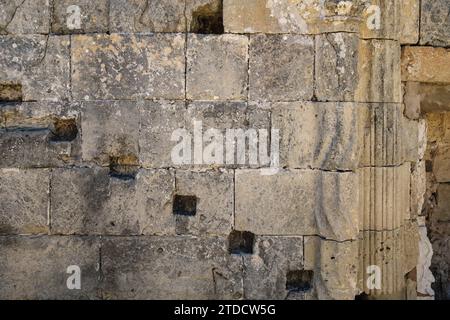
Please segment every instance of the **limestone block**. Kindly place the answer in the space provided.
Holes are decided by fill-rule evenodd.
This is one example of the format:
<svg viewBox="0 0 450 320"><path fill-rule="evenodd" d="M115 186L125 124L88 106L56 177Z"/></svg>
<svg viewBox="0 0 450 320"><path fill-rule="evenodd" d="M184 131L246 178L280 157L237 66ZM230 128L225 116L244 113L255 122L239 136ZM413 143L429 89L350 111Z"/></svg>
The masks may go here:
<svg viewBox="0 0 450 320"><path fill-rule="evenodd" d="M357 34L347 33L332 33L319 35L315 37L316 47L315 70L315 95L319 101L354 101L355 93L358 81L358 60L359 38Z"/></svg>
<svg viewBox="0 0 450 320"><path fill-rule="evenodd" d="M272 128L280 129L280 150L281 166L292 168L318 168L332 170L338 169L342 170L355 169L359 165L366 115L366 111L362 106L352 103L322 103L300 102L291 102L287 103L275 103L272 107Z"/></svg>
<svg viewBox="0 0 450 320"><path fill-rule="evenodd" d="M235 229L249 231L259 235L307 235L316 234L325 238L339 241L355 239L358 231L358 179L356 173L346 173L326 172L311 170L289 170L281 171L274 175L262 176L258 170L236 170L235 193Z"/></svg>
<svg viewBox="0 0 450 320"><path fill-rule="evenodd" d="M260 236L256 236L253 254L249 255L242 255L244 269L243 276L243 283L245 290L245 299L255 300L274 299L276 300L306 298L310 294L312 283L305 279L301 287L295 288L295 283L289 284L288 272L305 272L303 262L304 258L303 237Z"/></svg>
<svg viewBox="0 0 450 320"><path fill-rule="evenodd" d="M362 38L367 39L386 39L397 40L400 38L401 30L401 11L404 10L405 5L403 0L373 0L369 1L365 1L364 8L361 15L361 26L360 33Z"/></svg>
<svg viewBox="0 0 450 320"><path fill-rule="evenodd" d="M433 164L433 171L437 182L443 183L450 182L450 144L444 143L446 144L440 144L436 153L435 158Z"/></svg>
<svg viewBox="0 0 450 320"><path fill-rule="evenodd" d="M95 35L77 35L72 37L72 75L73 95L74 99L83 100L128 99L146 98L179 99L184 98L184 77L185 65L184 50L185 42L183 34L142 34L136 35L99 34Z"/></svg>
<svg viewBox="0 0 450 320"><path fill-rule="evenodd" d="M304 243L304 249L305 269L314 271L313 285L313 295L320 300L353 300L357 293L358 265L358 241L347 241L343 242L329 241L316 236L306 236Z"/></svg>
<svg viewBox="0 0 450 320"><path fill-rule="evenodd" d="M359 192L360 198L359 203L360 207L359 212L359 230L391 230L400 228L410 216L410 163L397 167L367 167L358 170L359 182L360 183Z"/></svg>
<svg viewBox="0 0 450 320"><path fill-rule="evenodd" d="M450 10L450 2L447 0L423 0L421 3L421 21L420 44L423 45L442 46L446 47L450 45L450 36L449 32L450 28L450 22L449 18Z"/></svg>
<svg viewBox="0 0 450 320"><path fill-rule="evenodd" d="M399 43L396 41L372 39L374 40L361 40L359 47L359 56L358 71L359 79L357 89L355 96L355 100L361 102L385 102L402 103L402 96L400 72L400 57L401 55Z"/></svg>
<svg viewBox="0 0 450 320"><path fill-rule="evenodd" d="M25 170L13 169L0 169L0 193L1 197L0 206L0 234L44 234L48 232L48 211L49 171L46 169Z"/></svg>
<svg viewBox="0 0 450 320"><path fill-rule="evenodd" d="M134 237L132 238L106 238L102 246L102 269L104 276L102 290L104 299L238 299L243 298L241 258L228 254L227 244L224 239L214 237L202 238L180 237Z"/></svg>
<svg viewBox="0 0 450 320"><path fill-rule="evenodd" d="M22 35L24 36L0 36L0 65L2 65L0 72L0 83L4 82L15 83L22 86L22 95L21 100L25 101L36 100L67 100L70 96L70 37L63 36Z"/></svg>
<svg viewBox="0 0 450 320"><path fill-rule="evenodd" d="M247 96L248 70L248 37L241 35L201 35L192 34L188 35L187 56L187 98L194 100L246 100Z"/></svg>
<svg viewBox="0 0 450 320"><path fill-rule="evenodd" d="M111 32L125 33L142 32L184 32L186 29L185 8L185 0L158 0L154 1L140 0L110 0L110 12Z"/></svg>
<svg viewBox="0 0 450 320"><path fill-rule="evenodd" d="M420 6L420 0L405 0L396 2L401 3L400 18L400 40L401 44L416 44L419 42L420 18L421 9Z"/></svg>
<svg viewBox="0 0 450 320"><path fill-rule="evenodd" d="M183 216L179 215L175 217L175 230L177 234L188 234L197 235L210 234L227 236L231 232L233 225L234 197L234 173L231 171L210 171L200 172L184 171L176 170L176 194L184 196L194 196L196 199L196 209L195 216Z"/></svg>
<svg viewBox="0 0 450 320"><path fill-rule="evenodd" d="M185 127L185 104L182 102L153 102L147 101L139 105L140 115L140 119L139 142L140 150L139 154L140 162L145 168L151 168L174 167L175 165L171 158L171 153L176 143L171 141L172 135L174 131Z"/></svg>
<svg viewBox="0 0 450 320"><path fill-rule="evenodd" d="M420 102L421 112L425 114L433 112L445 112L450 111L450 107L448 103L450 99L450 85L446 84L442 85L430 83L420 83Z"/></svg>
<svg viewBox="0 0 450 320"><path fill-rule="evenodd" d="M105 33L109 31L109 0L99 0L95 1L85 0L53 0L52 32L57 33L69 34L80 33Z"/></svg>
<svg viewBox="0 0 450 320"><path fill-rule="evenodd" d="M0 19L0 34L44 34L49 32L50 28L50 5L48 0L7 0L1 2Z"/></svg>
<svg viewBox="0 0 450 320"><path fill-rule="evenodd" d="M404 46L402 53L402 81L410 81L430 83L442 83L446 84L450 83L450 49L414 46Z"/></svg>
<svg viewBox="0 0 450 320"><path fill-rule="evenodd" d="M249 91L249 99L256 101L260 100L265 101L281 101L304 100L311 100L313 96L314 66L314 41L312 37L295 35L261 35L252 35L250 42Z"/></svg>
<svg viewBox="0 0 450 320"><path fill-rule="evenodd" d="M28 237L5 236L0 238L0 254L2 258L0 262L0 280L2 284L0 291L0 299L13 299L26 300L41 299L45 300L78 299L89 300L99 298L99 280L100 276L99 263L100 245L97 239L89 237L54 237L50 236ZM69 290L67 286L67 280L73 273L68 266L79 266L81 273L81 290Z"/></svg>
<svg viewBox="0 0 450 320"><path fill-rule="evenodd" d="M425 199L426 187L426 174L425 161L423 160L418 162L412 167L411 178L411 219L417 219L417 216L421 215Z"/></svg>
<svg viewBox="0 0 450 320"><path fill-rule="evenodd" d="M414 120L418 120L420 116L421 110L421 101L420 92L421 84L417 82L403 82L404 99L405 111L404 113L407 118Z"/></svg>
<svg viewBox="0 0 450 320"><path fill-rule="evenodd" d="M140 170L134 178L123 178L111 176L107 168L78 168L76 169L55 169L52 174L51 210L52 216L52 233L61 234L94 234L133 235L170 233L169 228L174 225L172 221L171 206L172 196L175 183L173 174L166 170L154 171Z"/></svg>
<svg viewBox="0 0 450 320"><path fill-rule="evenodd" d="M359 244L359 262L358 285L359 289L369 295L375 297L403 299L406 288L405 275L411 271L416 267L418 255L418 245L419 241L417 224L410 224L402 227L402 228L390 231L368 231L364 232ZM369 277L374 273L367 267L376 266L381 273L381 284L379 288L369 288L368 283L373 284Z"/></svg>
<svg viewBox="0 0 450 320"><path fill-rule="evenodd" d="M114 158L121 160L122 164L136 165L138 160L139 111L137 103L130 101L98 101L94 102L82 102L82 121L81 125L83 134L82 141L82 156L84 161L94 161L101 165L109 165Z"/></svg>
<svg viewBox="0 0 450 320"><path fill-rule="evenodd" d="M243 102L193 102L188 105L186 116L186 127L189 133L194 137L195 130L200 130L203 134L203 142L198 144L203 145L202 150L197 151L193 151L191 161L194 167L202 168L228 167L226 168L249 167L255 168L266 167L271 163L268 155L273 151L267 137L270 135L270 116L269 111L253 105L249 106ZM215 142L224 149L214 148L214 152L208 147ZM210 130L217 131L213 138L208 135ZM201 122L201 127L196 128L195 122ZM195 144L193 144L191 149L195 149ZM265 130L265 135L261 130ZM252 132L256 136L251 136Z"/></svg>

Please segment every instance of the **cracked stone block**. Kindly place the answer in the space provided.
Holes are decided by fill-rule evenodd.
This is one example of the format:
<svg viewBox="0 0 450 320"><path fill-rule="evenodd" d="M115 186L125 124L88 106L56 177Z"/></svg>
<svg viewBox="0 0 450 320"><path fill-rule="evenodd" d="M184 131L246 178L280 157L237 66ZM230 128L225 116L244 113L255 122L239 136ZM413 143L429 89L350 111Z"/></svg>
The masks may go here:
<svg viewBox="0 0 450 320"><path fill-rule="evenodd" d="M311 295L320 300L354 300L358 290L358 241L349 241L339 242L326 240L316 236L304 236L304 266L306 270L313 270L312 292Z"/></svg>
<svg viewBox="0 0 450 320"><path fill-rule="evenodd" d="M109 31L109 0L99 0L95 1L85 0L54 0L53 11L52 32L65 34L84 33L105 33Z"/></svg>
<svg viewBox="0 0 450 320"><path fill-rule="evenodd" d="M450 0L423 0L421 3L421 19L420 40L420 44L422 45L441 46L446 47L450 46Z"/></svg>
<svg viewBox="0 0 450 320"><path fill-rule="evenodd" d="M359 38L357 34L345 33L330 33L316 36L315 81L315 96L320 101L354 101L355 93L358 81L358 60Z"/></svg>
<svg viewBox="0 0 450 320"><path fill-rule="evenodd" d="M48 233L49 228L48 223L48 209L49 171L46 169L31 169L27 170L19 169L0 169L0 230L0 234L43 234Z"/></svg>
<svg viewBox="0 0 450 320"><path fill-rule="evenodd" d="M231 231L233 223L234 197L234 173L231 171L212 171L198 172L184 171L176 170L176 193L180 195L196 197L196 211L195 216L189 216L177 217L176 226L177 234L202 235L206 234L221 235L228 235Z"/></svg>
<svg viewBox="0 0 450 320"><path fill-rule="evenodd" d="M141 34L135 35L117 34L77 35L72 37L72 74L73 98L79 100L93 100L118 99L127 100L156 98L161 99L183 99L185 86L185 59L184 55L185 37L181 34L161 34Z"/></svg>
<svg viewBox="0 0 450 320"><path fill-rule="evenodd" d="M187 98L193 100L246 100L247 95L248 75L248 37L241 35L202 35L188 34L187 57Z"/></svg>
<svg viewBox="0 0 450 320"><path fill-rule="evenodd" d="M450 49L442 48L425 47L415 46L403 46L401 66L402 66L402 81L409 81L430 83L437 84L446 84L450 83Z"/></svg>
<svg viewBox="0 0 450 320"><path fill-rule="evenodd" d="M367 167L358 170L359 182L359 194L360 198L359 203L360 207L359 212L359 230L391 230L400 228L410 217L410 178L411 172L409 163L406 163L398 167Z"/></svg>
<svg viewBox="0 0 450 320"><path fill-rule="evenodd" d="M277 300L292 299L304 299L309 297L310 290L298 290L287 287L287 277L289 272L295 271L304 270L303 258L303 237L262 236L257 236L255 242L253 255L243 254L242 257L244 269L243 276L243 283L245 290L245 294L244 299L256 300L273 299Z"/></svg>
<svg viewBox="0 0 450 320"><path fill-rule="evenodd" d="M297 0L293 1L283 0L249 0L245 1L233 0L224 0L224 24L226 32L239 33L276 33L316 34L328 32L358 32L360 28L362 14L365 7L365 1L359 1L348 2L329 0L315 0L309 1Z"/></svg>
<svg viewBox="0 0 450 320"><path fill-rule="evenodd" d="M359 165L365 121L365 109L354 103L324 103L302 102L287 102L272 104L272 129L280 129L280 155L281 167L298 168L318 168L332 170L338 169L343 170L355 169Z"/></svg>
<svg viewBox="0 0 450 320"><path fill-rule="evenodd" d="M175 166L172 160L172 151L177 142L172 140L172 134L178 129L183 129L185 126L185 106L184 102L154 102L146 101L140 105L140 122L139 139L140 153L139 151L140 162L144 167L151 168L166 168Z"/></svg>
<svg viewBox="0 0 450 320"><path fill-rule="evenodd" d="M49 0L2 0L0 3L0 34L45 34L49 32L50 28L50 24L51 10Z"/></svg>
<svg viewBox="0 0 450 320"><path fill-rule="evenodd" d="M311 100L313 96L314 66L314 41L312 37L293 35L252 35L250 42L249 91L249 99L256 101L260 100L267 101Z"/></svg>
<svg viewBox="0 0 450 320"><path fill-rule="evenodd" d="M11 82L22 85L22 101L38 100L57 101L70 99L70 37L64 36L23 35L21 36L0 36L0 64L2 68L0 71L0 82Z"/></svg>
<svg viewBox="0 0 450 320"><path fill-rule="evenodd" d="M172 215L172 200L175 182L173 173L166 170L151 171L147 170L140 170L133 179L122 179L111 175L108 168L54 169L52 176L51 210L52 214L52 233L59 234L100 234L123 235L160 234L174 234L175 225Z"/></svg>
<svg viewBox="0 0 450 320"><path fill-rule="evenodd" d="M406 288L405 275L417 267L418 255L419 237L417 225L413 223L408 223L399 229L388 231L369 231L363 232L361 240L359 240L359 261L358 288L370 296L388 299L404 299ZM369 278L372 273L368 267L376 266L381 273L381 286L378 288L368 288L368 283L372 283Z"/></svg>
<svg viewBox="0 0 450 320"><path fill-rule="evenodd" d="M359 79L356 93L355 94L355 101L362 102L382 102L401 103L402 100L400 60L401 52L398 41L372 39L374 40L361 40L359 47L359 58L358 69Z"/></svg>
<svg viewBox="0 0 450 320"><path fill-rule="evenodd" d="M101 165L109 165L113 156L122 160L123 164L136 165L138 161L139 111L138 103L130 101L98 101L94 102L82 102L82 121L81 125L83 134L82 141L82 155L84 161L94 161Z"/></svg>
<svg viewBox="0 0 450 320"><path fill-rule="evenodd" d="M259 170L237 170L235 176L235 229L244 230L260 235L295 235L316 234L328 239L342 241L356 238L358 231L358 176L354 173L325 172L317 170L284 170L272 175L261 175Z"/></svg>
<svg viewBox="0 0 450 320"><path fill-rule="evenodd" d="M2 258L0 262L0 281L2 285L0 289L0 299L7 299L31 300L38 299L46 300L77 299L90 300L99 298L99 282L100 276L99 265L100 245L97 239L89 237L61 237L43 236L33 237L1 236L0 241L0 254ZM67 286L68 278L74 274L70 266L78 266L81 273L81 290L70 290Z"/></svg>
<svg viewBox="0 0 450 320"><path fill-rule="evenodd" d="M104 275L102 290L104 299L230 299L238 299L243 298L241 258L229 255L226 240L214 237L202 238L180 237L167 237L161 238L149 237L131 238L105 238L102 247L102 268Z"/></svg>
<svg viewBox="0 0 450 320"><path fill-rule="evenodd" d="M420 0L401 0L400 21L400 40L401 44L417 44L419 41L420 19L421 10L420 5Z"/></svg>
<svg viewBox="0 0 450 320"><path fill-rule="evenodd" d="M185 0L154 0L150 1L146 0L110 0L111 4L110 16L111 26L111 32L125 33L144 32L183 32L186 30L185 7Z"/></svg>
<svg viewBox="0 0 450 320"><path fill-rule="evenodd" d="M271 148L268 139L268 135L270 135L270 116L268 110L263 110L255 106L249 106L244 102L193 102L188 105L186 116L186 127L194 139L196 130L203 133L203 144L199 142L194 141L192 146L193 152L190 163L196 167L205 168L226 167L230 168L243 167L250 167L255 168L268 166L270 161L268 156L264 157L264 150L267 156ZM203 146L195 150L196 146ZM213 142L217 143L215 148Z"/></svg>

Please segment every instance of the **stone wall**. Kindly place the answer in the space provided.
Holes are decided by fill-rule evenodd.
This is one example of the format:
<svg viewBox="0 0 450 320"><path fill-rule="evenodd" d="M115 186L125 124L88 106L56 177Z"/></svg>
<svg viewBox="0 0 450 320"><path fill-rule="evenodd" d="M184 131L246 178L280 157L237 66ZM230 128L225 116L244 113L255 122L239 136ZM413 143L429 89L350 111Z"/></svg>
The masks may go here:
<svg viewBox="0 0 450 320"><path fill-rule="evenodd" d="M415 299L427 266L419 259L419 237L426 237L419 227L423 198L425 122L404 104L404 87L415 80L401 72L402 44L448 45L448 21L435 21L448 6L448 0L430 1L408 0L337 1L309 0L99 0L12 0L0 2L0 152L0 299L327 299L382 298ZM213 139L223 140L230 128L245 131L260 153L254 162L250 148L243 154L247 161L239 161L239 151L208 147ZM195 140L183 141L183 162L174 162L175 133L181 130ZM81 286L69 286L79 267ZM433 295L419 290L419 295Z"/></svg>

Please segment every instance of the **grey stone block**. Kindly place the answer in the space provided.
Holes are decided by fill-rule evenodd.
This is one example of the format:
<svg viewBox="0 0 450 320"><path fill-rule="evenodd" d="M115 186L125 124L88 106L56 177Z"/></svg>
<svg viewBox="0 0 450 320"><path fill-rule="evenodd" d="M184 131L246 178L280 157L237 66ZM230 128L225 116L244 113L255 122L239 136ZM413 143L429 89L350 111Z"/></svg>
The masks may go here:
<svg viewBox="0 0 450 320"><path fill-rule="evenodd" d="M49 228L48 221L49 182L49 171L46 169L23 170L15 169L0 169L0 234L43 234L48 233Z"/></svg>
<svg viewBox="0 0 450 320"><path fill-rule="evenodd" d="M420 44L423 45L442 46L447 47L450 45L450 0L423 0L421 3L421 17L420 40Z"/></svg>
<svg viewBox="0 0 450 320"><path fill-rule="evenodd" d="M27 300L36 299L40 300L55 299L59 300L64 299L95 299L99 298L100 260L100 245L97 239L90 237L76 237L42 236L36 237L0 236L0 254L2 258L0 262L0 299L23 299ZM68 273L68 267L74 265L79 266L81 273L81 290L67 288L67 279L74 273Z"/></svg>
<svg viewBox="0 0 450 320"><path fill-rule="evenodd" d="M50 19L51 13L50 2L47 0L5 0L1 2L0 19L0 34L47 34L50 30Z"/></svg>
<svg viewBox="0 0 450 320"><path fill-rule="evenodd" d="M114 99L131 100L141 98L184 99L185 59L184 55L185 37L181 34L153 34L125 35L113 34L109 35L99 34L97 35L77 35L72 37L72 74L73 98L79 100L97 100Z"/></svg>
<svg viewBox="0 0 450 320"><path fill-rule="evenodd" d="M280 101L303 100L310 100L313 98L314 66L314 37L294 35L252 35L250 40L249 99L254 100Z"/></svg>

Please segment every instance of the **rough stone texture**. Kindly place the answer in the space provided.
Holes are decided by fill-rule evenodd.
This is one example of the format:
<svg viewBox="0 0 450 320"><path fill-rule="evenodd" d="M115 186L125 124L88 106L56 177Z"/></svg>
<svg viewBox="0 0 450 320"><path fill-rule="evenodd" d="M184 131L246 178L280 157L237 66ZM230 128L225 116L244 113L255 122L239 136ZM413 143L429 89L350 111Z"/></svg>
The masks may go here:
<svg viewBox="0 0 450 320"><path fill-rule="evenodd" d="M419 235L420 239L419 244L419 255L417 269L417 291L420 295L425 296L432 297L434 296L434 292L432 288L432 283L434 283L435 279L430 269L432 261L433 251L432 245L428 237L427 233L427 229L425 223L419 223Z"/></svg>
<svg viewBox="0 0 450 320"><path fill-rule="evenodd" d="M2 0L0 3L0 34L33 34L35 33L44 34L49 32L50 26L51 9L49 0Z"/></svg>
<svg viewBox="0 0 450 320"><path fill-rule="evenodd" d="M99 0L95 1L87 0L53 0L53 10L51 30L55 33L71 34L76 33L105 33L109 31L109 0ZM79 26L72 20L77 18L77 14L79 14L80 23ZM77 11L71 10L74 6L78 7Z"/></svg>
<svg viewBox="0 0 450 320"><path fill-rule="evenodd" d="M187 98L191 100L245 100L247 96L248 68L248 37L240 35L195 35L188 35L187 65Z"/></svg>
<svg viewBox="0 0 450 320"><path fill-rule="evenodd" d="M272 127L280 130L280 151L281 165L291 168L309 168L350 170L357 168L359 163L366 116L366 110L360 105L352 103L332 103L290 102L288 103L275 103L272 107Z"/></svg>
<svg viewBox="0 0 450 320"><path fill-rule="evenodd" d="M416 44L419 42L420 20L421 9L420 0L403 0L401 1L396 1L401 5L400 16L400 40L401 44Z"/></svg>
<svg viewBox="0 0 450 320"><path fill-rule="evenodd" d="M402 81L410 81L430 83L450 83L450 49L441 48L425 47L416 46L416 47L407 46L403 48L402 57Z"/></svg>
<svg viewBox="0 0 450 320"><path fill-rule="evenodd" d="M117 34L108 35L99 34L97 35L77 35L72 38L72 75L73 95L74 99L81 100L133 99L142 98L184 99L184 77L185 63L184 54L185 38L180 34L121 35Z"/></svg>
<svg viewBox="0 0 450 320"><path fill-rule="evenodd" d="M49 170L43 169L30 170L8 169L0 169L0 199L0 234L43 234L48 233L49 228L48 221L49 175Z"/></svg>
<svg viewBox="0 0 450 320"><path fill-rule="evenodd" d="M235 226L236 230L245 230L261 235L307 235L316 234L328 239L342 241L356 238L358 230L358 207L357 203L358 196L357 175L353 173L338 173L307 170L297 170L281 171L271 176L262 176L258 170L236 170ZM284 202L277 201L283 196Z"/></svg>
<svg viewBox="0 0 450 320"><path fill-rule="evenodd" d="M306 100L311 100L313 96L314 42L312 37L292 35L253 35L250 40L249 92L249 100L281 101Z"/></svg>
<svg viewBox="0 0 450 320"><path fill-rule="evenodd" d="M238 299L243 297L241 258L229 254L226 241L222 238L211 237L207 238L173 237L137 237L132 238L117 238L105 239L102 249L102 270L104 274L104 282L102 286L103 298L108 299Z"/></svg>
<svg viewBox="0 0 450 320"><path fill-rule="evenodd" d="M29 237L0 236L0 254L2 258L0 262L0 281L2 285L0 289L0 299L40 299L44 300L61 299L98 299L100 273L99 268L100 243L97 239L90 237L51 237L47 236ZM81 290L68 290L66 283L67 279L70 275L67 271L68 266L79 265L81 272Z"/></svg>
<svg viewBox="0 0 450 320"><path fill-rule="evenodd" d="M446 46L450 46L450 36L449 32L450 28L450 4L449 0L423 0L421 9L421 20L420 45Z"/></svg>
<svg viewBox="0 0 450 320"><path fill-rule="evenodd" d="M22 101L39 100L67 100L70 96L70 38L65 36L25 35L23 36L0 36L0 64L2 67L0 70L0 83L4 81L21 84L23 89Z"/></svg>

